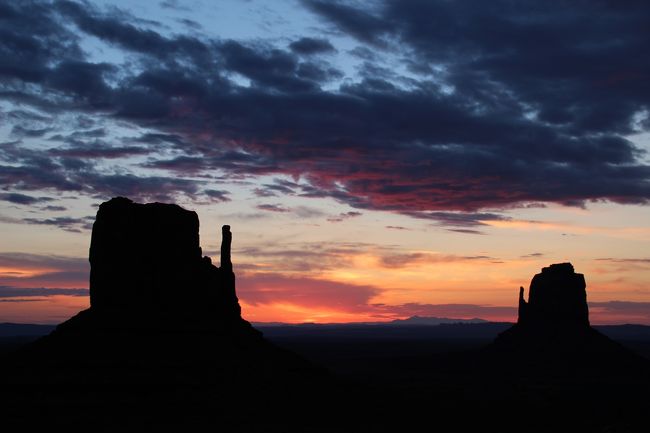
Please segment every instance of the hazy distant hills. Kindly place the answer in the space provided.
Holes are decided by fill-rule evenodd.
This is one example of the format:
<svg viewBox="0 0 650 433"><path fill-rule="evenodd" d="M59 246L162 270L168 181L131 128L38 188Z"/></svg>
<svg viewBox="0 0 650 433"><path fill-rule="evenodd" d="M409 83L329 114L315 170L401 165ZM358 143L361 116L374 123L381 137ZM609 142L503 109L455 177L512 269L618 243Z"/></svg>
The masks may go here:
<svg viewBox="0 0 650 433"><path fill-rule="evenodd" d="M339 323L319 324L314 323L292 324L275 322L271 323L253 323L254 327L262 332L264 336L270 340L282 345L298 342L313 344L320 344L333 341L355 343L363 341L386 342L408 341L424 343L429 342L439 345L441 341L454 342L459 345L458 349L477 347L490 343L500 333L511 327L512 323L504 322L496 323L477 318L473 319L461 319L414 316L410 318L388 322ZM626 346L645 357L650 359L650 326L628 324L624 325L607 325L593 326L600 332ZM0 354L10 352L27 343L52 332L57 326L51 325L0 323Z"/></svg>
<svg viewBox="0 0 650 433"><path fill-rule="evenodd" d="M0 338L11 337L29 337L34 336L34 337L46 335L53 331L57 325L24 324L6 323L0 323Z"/></svg>
<svg viewBox="0 0 650 433"><path fill-rule="evenodd" d="M504 322L496 323L477 318L473 319L461 319L414 316L410 318L388 322L341 323L317 324L313 323L291 324L275 322L271 323L253 323L254 327L262 332L266 338L280 344L298 341L316 343L336 340L340 342L380 341L418 341L422 343L430 342L455 341L463 347L481 346L490 342L500 333L511 327L512 323ZM607 325L593 326L596 330L650 359L650 326L630 324L624 325ZM57 325L0 323L0 354L10 352L25 344L53 331Z"/></svg>
<svg viewBox="0 0 650 433"><path fill-rule="evenodd" d="M277 322L266 322L252 323L256 328L262 330L266 336L283 335L311 335L315 337L335 334L339 336L361 336L361 335L391 338L402 336L407 337L413 337L480 338L490 339L511 326L510 322L490 322L480 318L464 319L413 316L406 319L400 319L387 322L335 323L314 323L292 324ZM612 339L619 340L650 341L650 326L630 324L623 325L596 325L595 328ZM49 334L55 329L56 325L0 323L0 338L29 337L37 337Z"/></svg>

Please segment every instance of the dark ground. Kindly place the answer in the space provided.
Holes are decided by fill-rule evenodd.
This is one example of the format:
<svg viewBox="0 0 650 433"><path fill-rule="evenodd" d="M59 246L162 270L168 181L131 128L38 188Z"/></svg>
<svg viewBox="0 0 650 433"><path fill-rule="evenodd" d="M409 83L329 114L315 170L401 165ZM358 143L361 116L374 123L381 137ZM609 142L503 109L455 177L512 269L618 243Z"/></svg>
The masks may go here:
<svg viewBox="0 0 650 433"><path fill-rule="evenodd" d="M258 327L270 341L328 369L330 375L303 388L265 389L262 393L249 384L229 396L217 387L187 387L171 390L163 386L146 389L123 387L111 390L110 402L106 402L106 390L64 390L58 393L66 399L52 398L52 390L16 391L23 399L41 395L42 402L28 400L40 417L58 417L61 411L71 411L79 421L79 431L202 431L207 429L215 431L386 432L405 431L460 432L647 432L650 409L650 327L602 327L598 329L640 355L637 362L623 363L594 359L578 364L551 359L555 367L543 373L548 360L523 364L520 360L487 356L482 349L510 324L474 324L410 327L312 325ZM6 353L35 338L28 335L9 337L0 337L0 353ZM97 409L85 401L89 394L107 406L106 418L97 420ZM56 411L43 411L43 405L51 405L56 402ZM169 408L174 408L178 413L171 417Z"/></svg>

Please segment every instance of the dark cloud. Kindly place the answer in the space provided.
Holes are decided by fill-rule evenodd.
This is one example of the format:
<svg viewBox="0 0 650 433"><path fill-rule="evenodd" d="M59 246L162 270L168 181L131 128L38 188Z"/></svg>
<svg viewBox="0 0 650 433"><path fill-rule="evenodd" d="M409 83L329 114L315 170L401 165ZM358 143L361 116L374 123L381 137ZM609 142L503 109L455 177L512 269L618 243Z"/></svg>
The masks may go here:
<svg viewBox="0 0 650 433"><path fill-rule="evenodd" d="M274 212L278 212L283 213L290 212L290 209L280 206L282 205L276 204L261 204L256 206L257 209L265 211Z"/></svg>
<svg viewBox="0 0 650 433"><path fill-rule="evenodd" d="M84 288L28 288L22 287L0 286L0 298L11 298L34 297L44 297L60 295L73 296L89 296L89 290Z"/></svg>
<svg viewBox="0 0 650 433"><path fill-rule="evenodd" d="M92 156L101 155L106 158L114 158L138 152L124 148L98 147L89 147L81 144L74 147L60 148L54 149L48 154L35 150L15 145L6 145L0 148L0 185L10 188L34 190L80 191L96 197L107 198L118 196L126 196L148 200L164 201L180 194L193 197L197 194L201 182L194 180L151 175L141 176L125 173L121 170L111 171L100 171L95 165ZM3 160L8 165L3 165Z"/></svg>
<svg viewBox="0 0 650 433"><path fill-rule="evenodd" d="M94 216L82 218L68 217L35 218L24 218L22 222L29 224L53 226L71 232L80 232L84 230L92 230L92 223L94 220Z"/></svg>
<svg viewBox="0 0 650 433"><path fill-rule="evenodd" d="M447 231L464 234L479 235L485 235L485 233L479 230L467 229L447 229Z"/></svg>
<svg viewBox="0 0 650 433"><path fill-rule="evenodd" d="M131 156L144 155L151 153L151 149L140 146L113 146L101 141L97 140L90 142L75 140L68 140L68 146L49 149L49 153L53 156L59 157L85 159L83 158L98 159L104 159L123 158Z"/></svg>
<svg viewBox="0 0 650 433"><path fill-rule="evenodd" d="M47 197L35 197L23 194L17 193L0 193L0 200L23 205L32 205L45 202L51 201L54 199Z"/></svg>
<svg viewBox="0 0 650 433"><path fill-rule="evenodd" d="M335 52L336 50L328 40L324 39L320 39L307 37L304 37L291 43L289 47L292 51L299 54L308 55L326 53L331 52Z"/></svg>
<svg viewBox="0 0 650 433"><path fill-rule="evenodd" d="M16 125L12 127L11 136L21 137L19 138L28 137L34 138L41 137L51 130L50 128L32 129L27 128L20 125Z"/></svg>
<svg viewBox="0 0 650 433"><path fill-rule="evenodd" d="M271 184L265 184L261 187L255 190L255 194L260 197L265 197L276 196L278 193L282 195L295 195L297 191L301 190L301 186L297 183L283 179L275 178Z"/></svg>
<svg viewBox="0 0 650 433"><path fill-rule="evenodd" d="M327 81L330 76L337 77L336 72L321 69L316 63L300 63L292 53L278 49L255 46L247 46L235 41L227 41L219 48L225 67L250 79L255 85L271 90L275 90L283 92L298 93L318 90L318 81Z"/></svg>
<svg viewBox="0 0 650 433"><path fill-rule="evenodd" d="M66 211L68 209L67 208L63 206L53 205L49 205L42 208L41 209L45 211L56 212Z"/></svg>
<svg viewBox="0 0 650 433"><path fill-rule="evenodd" d="M105 14L86 5L69 1L60 0L55 3L55 9L66 18L70 19L84 32L128 50L154 56L161 60L186 59L197 61L212 58L209 54L210 50L208 46L194 37L186 36L178 36L174 38L165 38L155 31L150 29L145 29L135 25L133 18L120 11Z"/></svg>
<svg viewBox="0 0 650 433"><path fill-rule="evenodd" d="M352 211L348 211L348 212L341 213L337 216L335 216L327 218L327 221L332 222L340 222L348 219L357 217L363 215L361 212Z"/></svg>
<svg viewBox="0 0 650 433"><path fill-rule="evenodd" d="M104 147L90 137L75 137L87 144L62 146L50 156L31 153L21 144L3 150L5 164L0 166L0 184L4 189L74 191L96 196L132 195L140 199L172 199L179 195L199 199L206 187L190 177L218 171L234 175L287 175L300 180L297 186L263 186L257 195L292 194L303 197L329 197L355 208L396 212L431 220L462 233L475 233L487 216L504 219L495 210L548 202L582 206L601 199L621 203L646 203L650 198L650 166L641 161L642 151L625 137L650 125L643 115L650 105L650 58L644 55L650 36L645 30L650 5L643 2L564 2L549 8L533 1L458 2L413 0L374 2L359 9L357 2L305 0L302 5L360 43L354 52L365 57L358 76L345 78L333 91L324 86L343 77L324 57L306 57L298 52L317 52L318 37L297 39L288 50L269 43L215 39L181 34L164 36L160 27L117 10L104 10L83 2L3 2L0 30L0 97L50 116L69 111L92 117L102 116L147 128L152 134L139 140L152 151L140 168L173 171L173 177L112 170L98 163L112 156L139 156L139 146ZM124 65L97 63L86 58L78 41L89 35L128 54L130 61ZM381 59L398 57L413 76L404 77L401 69ZM37 134L48 125L22 126Z"/></svg>
<svg viewBox="0 0 650 433"><path fill-rule="evenodd" d="M224 190L220 190L208 189L209 190L204 190L203 193L209 197L210 197L211 201L216 202L224 202L231 201L231 199L227 196L231 194L230 193L230 192Z"/></svg>
<svg viewBox="0 0 650 433"><path fill-rule="evenodd" d="M309 8L319 14L327 18L339 26L341 30L354 36L362 41L377 44L387 28L388 23L384 20L367 12L367 10L362 10L340 1L303 0L303 3Z"/></svg>
<svg viewBox="0 0 650 433"><path fill-rule="evenodd" d="M436 211L434 212L411 212L407 215L420 219L426 219L435 221L438 224L444 226L458 226L463 227L482 226L487 224L483 221L500 221L509 220L510 218L502 215L491 213L447 212Z"/></svg>

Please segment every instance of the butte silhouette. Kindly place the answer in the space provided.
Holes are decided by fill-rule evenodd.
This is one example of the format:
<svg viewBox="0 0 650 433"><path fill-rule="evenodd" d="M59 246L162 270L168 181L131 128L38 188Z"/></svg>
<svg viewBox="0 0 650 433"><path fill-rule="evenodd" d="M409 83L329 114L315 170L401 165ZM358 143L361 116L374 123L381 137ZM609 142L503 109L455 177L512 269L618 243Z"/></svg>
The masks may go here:
<svg viewBox="0 0 650 433"><path fill-rule="evenodd" d="M519 368L526 370L532 365L536 367L532 370L528 370L526 374L541 375L577 372L581 374L593 374L616 373L616 369L626 365L632 369L648 364L639 357L599 332L590 326L586 290L586 284L584 274L575 273L571 263L558 263L545 268L533 277L529 287L528 302L524 298L524 288L520 287L519 296L518 321L512 327L501 333L487 349L488 353L519 363Z"/></svg>
<svg viewBox="0 0 650 433"><path fill-rule="evenodd" d="M270 343L243 318L236 294L231 252L232 233L226 224L222 228L221 262L219 268L203 255L199 242L199 222L197 214L173 204L139 204L119 196L101 204L93 226L90 250L90 307L60 325L50 334L29 345L4 362L1 385L9 401L4 403L14 419L36 420L30 414L36 411L45 423L55 421L64 426L83 425L93 432L94 418L102 418L97 427L118 428L121 423L144 423L167 426L194 419L202 425L212 416L219 417L218 426L252 421L250 410L259 416L274 416L281 401L292 401L293 407L301 407L295 396L303 395L318 382L324 390L325 371L294 354ZM66 407L65 401L73 402L74 408ZM253 405L250 395L258 402Z"/></svg>

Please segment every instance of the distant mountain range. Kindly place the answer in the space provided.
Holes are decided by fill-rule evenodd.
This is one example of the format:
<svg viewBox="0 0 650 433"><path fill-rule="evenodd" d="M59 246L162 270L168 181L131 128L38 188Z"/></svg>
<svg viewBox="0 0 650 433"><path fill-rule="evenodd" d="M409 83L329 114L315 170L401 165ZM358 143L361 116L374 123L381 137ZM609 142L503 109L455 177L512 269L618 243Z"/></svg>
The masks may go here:
<svg viewBox="0 0 650 433"><path fill-rule="evenodd" d="M6 323L0 323L0 337L36 337L46 335L53 331L57 325L24 324Z"/></svg>
<svg viewBox="0 0 650 433"><path fill-rule="evenodd" d="M405 319L400 319L384 322L362 322L340 323L313 323L309 322L296 324L295 323L273 322L251 322L255 326L263 327L286 326L400 326L404 325L409 326L434 326L444 324L471 324L488 323L488 321L479 318L465 319L446 318L434 317L424 317L415 315Z"/></svg>

